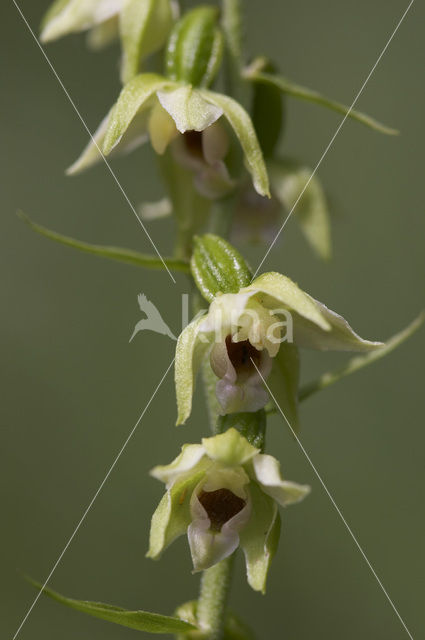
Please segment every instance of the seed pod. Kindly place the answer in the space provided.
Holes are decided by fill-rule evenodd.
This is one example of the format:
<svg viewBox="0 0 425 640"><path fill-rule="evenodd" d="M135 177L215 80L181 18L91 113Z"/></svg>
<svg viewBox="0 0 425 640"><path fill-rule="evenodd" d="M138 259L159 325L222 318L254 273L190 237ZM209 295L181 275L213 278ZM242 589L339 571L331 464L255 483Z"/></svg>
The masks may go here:
<svg viewBox="0 0 425 640"><path fill-rule="evenodd" d="M218 14L217 7L203 6L188 12L175 26L170 36L166 53L166 74L171 80L184 82L199 87L209 87L214 80L221 64L223 52L223 35L217 24Z"/></svg>

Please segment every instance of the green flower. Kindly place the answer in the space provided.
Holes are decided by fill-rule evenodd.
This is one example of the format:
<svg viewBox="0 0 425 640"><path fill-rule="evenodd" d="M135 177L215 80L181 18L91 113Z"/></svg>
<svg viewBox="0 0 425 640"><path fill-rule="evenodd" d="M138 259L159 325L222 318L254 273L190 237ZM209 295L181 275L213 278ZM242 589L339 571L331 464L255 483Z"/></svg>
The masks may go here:
<svg viewBox="0 0 425 640"><path fill-rule="evenodd" d="M161 156L173 141L177 142L174 151L176 159L181 160L183 164L193 166L196 177L195 184L202 183L206 192L211 191L220 195L232 185L224 161L228 147L227 135L222 122L226 120L238 138L245 156L245 163L251 175L256 191L262 195L269 195L268 177L260 147L249 115L237 101L225 95L151 73L145 73L137 76L124 87L113 109L103 121L94 135L96 145L91 141L80 157L67 172L76 173L101 160L97 146L102 148L106 155L119 152L128 152L149 138L155 151Z"/></svg>
<svg viewBox="0 0 425 640"><path fill-rule="evenodd" d="M270 455L262 454L254 447L235 429L231 428L223 434L203 439L201 444L183 445L181 454L169 465L155 467L150 474L166 484L167 491L152 518L148 557L156 559L168 545L181 535L187 533L195 572L207 569L230 555L240 546L245 554L248 581L252 588L264 592L267 573L278 543L280 530L280 518L277 505L286 506L302 500L310 491L309 487L281 479L279 462Z"/></svg>
<svg viewBox="0 0 425 640"><path fill-rule="evenodd" d="M286 276L273 272L259 276L237 293L216 294L211 303L207 315L195 318L182 332L177 342L175 372L178 413L178 424L184 423L190 415L195 379L202 362L208 357L212 369L217 377L216 392L222 414L257 411L267 403L269 398L264 388L263 379L270 377L268 384L293 427L297 428L297 404L299 368L298 346L322 350L368 352L382 347L382 343L365 340L355 333L345 319L308 295Z"/></svg>
<svg viewBox="0 0 425 640"><path fill-rule="evenodd" d="M142 60L163 46L171 29L173 16L171 0L56 0L46 14L42 22L41 42L49 42L71 33L87 31L89 45L95 49L101 48L120 36L123 49L122 75L125 82L137 73Z"/></svg>

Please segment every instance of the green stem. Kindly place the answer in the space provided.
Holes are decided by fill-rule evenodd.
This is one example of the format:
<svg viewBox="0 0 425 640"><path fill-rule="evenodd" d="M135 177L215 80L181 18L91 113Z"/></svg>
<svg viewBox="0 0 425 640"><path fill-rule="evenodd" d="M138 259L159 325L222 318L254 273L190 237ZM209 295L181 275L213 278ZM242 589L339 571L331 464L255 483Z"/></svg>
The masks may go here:
<svg viewBox="0 0 425 640"><path fill-rule="evenodd" d="M226 92L236 98L239 98L242 89L241 72L243 64L242 55L242 21L241 0L222 0L222 24L225 36L227 50L225 86Z"/></svg>
<svg viewBox="0 0 425 640"><path fill-rule="evenodd" d="M227 601L231 581L234 558L234 554L204 572L202 577L200 595L198 600L197 615L198 622L203 631L208 632L208 640L221 640L223 637L223 632Z"/></svg>

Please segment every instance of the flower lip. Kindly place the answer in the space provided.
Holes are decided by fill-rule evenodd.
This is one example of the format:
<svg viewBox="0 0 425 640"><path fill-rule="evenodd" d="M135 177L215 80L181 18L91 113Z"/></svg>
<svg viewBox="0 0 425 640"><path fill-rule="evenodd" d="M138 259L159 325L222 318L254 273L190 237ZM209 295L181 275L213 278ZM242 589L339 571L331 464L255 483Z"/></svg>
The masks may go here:
<svg viewBox="0 0 425 640"><path fill-rule="evenodd" d="M194 130L187 130L183 135L184 142L188 152L192 155L201 160L203 159L203 154L202 133Z"/></svg>
<svg viewBox="0 0 425 640"><path fill-rule="evenodd" d="M238 342L233 341L231 335L226 337L226 347L228 356L237 374L239 381L245 378L248 378L256 372L256 367L259 368L261 361L261 352L252 345L248 339Z"/></svg>
<svg viewBox="0 0 425 640"><path fill-rule="evenodd" d="M245 507L246 501L236 495L230 490L226 488L222 488L214 491L208 491L202 490L198 497L199 501L205 510L210 521L210 529L216 532L220 532L224 524L231 519Z"/></svg>

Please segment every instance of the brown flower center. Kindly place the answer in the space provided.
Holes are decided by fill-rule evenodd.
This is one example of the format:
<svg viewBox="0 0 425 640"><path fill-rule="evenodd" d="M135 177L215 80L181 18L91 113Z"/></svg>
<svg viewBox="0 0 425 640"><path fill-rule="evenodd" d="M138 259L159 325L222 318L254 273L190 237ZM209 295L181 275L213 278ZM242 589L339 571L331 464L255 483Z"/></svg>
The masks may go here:
<svg viewBox="0 0 425 640"><path fill-rule="evenodd" d="M211 523L211 529L217 532L221 531L222 526L243 509L246 503L243 499L235 495L229 489L223 488L213 491L203 491L199 494L198 498L207 513Z"/></svg>
<svg viewBox="0 0 425 640"><path fill-rule="evenodd" d="M258 350L247 340L239 342L233 342L230 334L226 339L226 347L229 358L238 376L243 375L249 376L256 371L254 364L259 368L261 363L261 352Z"/></svg>
<svg viewBox="0 0 425 640"><path fill-rule="evenodd" d="M203 159L203 154L202 133L194 130L189 130L184 133L183 137L185 145L189 153L193 156L199 158Z"/></svg>

